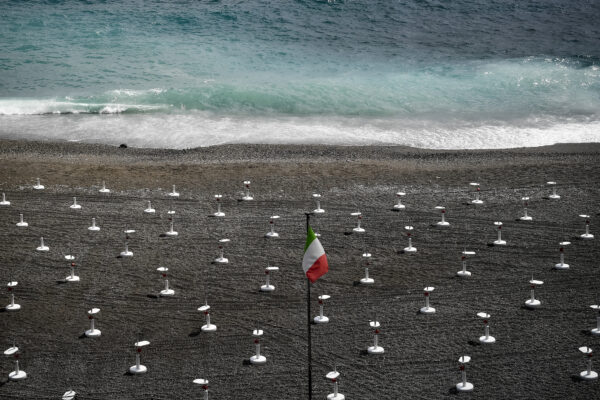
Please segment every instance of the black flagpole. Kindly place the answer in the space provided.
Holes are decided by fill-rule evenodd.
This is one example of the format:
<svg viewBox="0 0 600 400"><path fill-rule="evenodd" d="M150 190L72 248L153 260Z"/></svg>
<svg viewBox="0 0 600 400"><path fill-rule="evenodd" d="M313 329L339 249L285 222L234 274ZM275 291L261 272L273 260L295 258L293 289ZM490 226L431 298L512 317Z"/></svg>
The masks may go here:
<svg viewBox="0 0 600 400"><path fill-rule="evenodd" d="M311 333L311 328L310 305L310 298L311 300L310 291L311 286L310 281L307 277L307 318L308 340L308 399L312 400L312 356ZM310 213L306 213L306 229L308 235L309 229L309 223Z"/></svg>

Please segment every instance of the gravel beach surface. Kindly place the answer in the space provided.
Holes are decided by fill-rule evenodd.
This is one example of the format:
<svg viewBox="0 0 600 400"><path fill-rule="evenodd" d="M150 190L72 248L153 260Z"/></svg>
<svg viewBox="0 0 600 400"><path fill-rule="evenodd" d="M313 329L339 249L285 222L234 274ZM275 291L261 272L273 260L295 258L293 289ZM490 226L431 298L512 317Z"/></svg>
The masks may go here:
<svg viewBox="0 0 600 400"><path fill-rule="evenodd" d="M318 314L318 294L332 295L324 305L330 324L312 325L313 397L320 400L333 391L324 374L338 366L340 391L349 399L436 399L457 397L455 386L460 380L458 357L470 355L466 378L476 386L469 398L494 399L588 399L600 397L600 383L579 381L579 373L586 369L586 358L576 349L584 345L600 352L600 338L590 335L598 314L588 306L599 303L600 211L600 144L572 144L498 151L436 151L398 147L232 145L184 150L133 149L98 145L0 140L0 188L12 205L0 207L0 275L8 304L7 282L18 281L14 298L22 307L19 312L0 311L1 351L15 344L21 349L20 366L29 376L21 382L7 381L14 362L6 356L0 366L0 399L55 399L71 388L83 399L200 399L203 391L191 381L198 377L208 379L211 399L307 399L306 281L301 266L305 237L305 213L316 207L310 194L319 192L324 213L310 218L328 255L330 271L312 286L311 319ZM141 354L149 373L138 376L129 375L138 339L151 341ZM265 366L248 365L255 348L252 329L264 329L261 352L268 359ZM381 324L379 342L386 350L383 355L366 355L374 336L368 322L376 318ZM545 282L535 290L542 307L534 311L525 308L531 277ZM89 323L86 312L94 306L101 309L95 326L103 332L100 338L85 338ZM213 333L200 332L205 316L196 309L206 302L211 306L211 320L219 329ZM485 327L477 312L491 313L490 328L496 344L479 344ZM457 278L463 249L477 252L467 260L471 278ZM367 286L358 282L364 275L363 252L373 254L369 272L375 283ZM426 285L436 287L429 297L436 314L420 315ZM166 265L173 297L158 296L164 284L157 267ZM259 292L268 265L281 268L270 275L275 292ZM71 271L64 254L75 254L78 284L64 281ZM569 270L555 270L561 241L571 241L564 251ZM220 238L232 239L224 246L228 264L215 264ZM581 240L586 221L578 214L589 214L595 240ZM405 225L413 225L414 255L402 252L407 245ZM265 239L271 215L281 216L274 226L281 238ZM501 221L506 246L493 246L498 231L493 221ZM250 180L254 201L241 201L244 180ZM404 191L405 211L393 212L397 191ZM479 182L483 205L473 205L474 189L468 182ZM122 257L126 228L134 230L127 243L134 257ZM435 227L441 212L434 207L445 206L448 228ZM214 218L216 193L222 195L223 218ZM360 210L365 234L351 233ZM547 198L552 189L545 182L556 181L560 201ZM174 228L180 235L168 237L170 209L174 210ZM520 221L525 195L532 221ZM50 252L35 251L42 236ZM87 231L93 217L101 231ZM29 227L16 227L21 212ZM149 200L157 213L143 213ZM45 190L32 189L38 176ZM111 193L98 193L104 180ZM181 196L169 198L173 184ZM82 209L70 209L74 196Z"/></svg>

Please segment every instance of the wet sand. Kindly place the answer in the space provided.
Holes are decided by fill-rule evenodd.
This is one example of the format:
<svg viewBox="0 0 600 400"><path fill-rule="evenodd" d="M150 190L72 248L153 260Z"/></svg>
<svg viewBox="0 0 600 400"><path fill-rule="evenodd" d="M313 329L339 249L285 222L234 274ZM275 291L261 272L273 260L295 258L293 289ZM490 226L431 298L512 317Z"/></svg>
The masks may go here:
<svg viewBox="0 0 600 400"><path fill-rule="evenodd" d="M0 312L3 350L15 343L22 349L21 366L30 376L22 382L7 382L13 361L5 357L0 368L0 398L59 398L70 387L86 399L151 399L201 398L201 389L191 382L196 377L209 378L211 399L306 399L306 283L301 267L305 233L305 212L315 207L310 193L320 192L325 213L311 219L329 258L330 272L312 286L311 318L318 314L317 295L330 294L324 310L331 323L312 326L314 399L324 399L333 387L323 376L337 364L341 392L349 399L452 398L460 378L457 359L465 353L473 358L467 366L467 379L476 386L471 398L528 399L594 398L600 396L599 382L581 382L576 376L587 367L577 347L587 345L600 352L600 338L590 335L597 314L588 306L599 302L600 144L576 144L498 151L435 151L396 147L362 147L235 145L183 151L121 148L86 144L0 141L0 187L12 205L0 208L0 274L4 283L17 279L16 300L23 308L17 312ZM134 342L140 337L151 342L141 355L149 373L140 377L126 374L135 359ZM247 364L255 349L251 332L258 323L265 333L260 343L268 364L258 367ZM368 322L375 317L381 322L380 344L386 349L382 356L365 354L374 337ZM524 308L532 276L546 283L535 292L543 306L534 312ZM91 340L83 335L89 324L85 311L93 307L102 308L96 324L103 336ZM219 327L215 334L199 332L205 318L197 309L206 299L211 307L211 321ZM476 313L489 312L494 345L479 345L484 326ZM370 272L376 283L367 287L357 282L365 274L361 255L365 250L373 254ZM80 283L65 283L69 267L62 254L75 252ZM158 297L164 281L155 268L167 265L174 298ZM456 278L464 247L477 253L468 260L469 279ZM559 260L559 241L572 241L565 251L570 270L558 271L552 268ZM430 303L438 312L421 316L424 286L435 286ZM259 293L267 264L281 268L270 276L275 292ZM219 238L231 238L225 250L229 265L214 265ZM412 225L417 254L403 254L407 241L403 226ZM135 256L121 259L125 226L136 230L128 242ZM483 205L470 205L472 180L481 183ZM593 241L580 240L584 227L583 213L591 214ZM507 247L493 246L496 221L504 221L503 234ZM275 227L280 239L265 239L270 215L281 215ZM179 237L166 237L169 207L176 210L174 225ZM351 234L357 209L363 213L365 234ZM240 201L244 179L252 180L253 202ZM404 212L392 212L397 190L406 191ZM437 228L438 205L445 206L450 228ZM225 218L215 218L214 194L222 194ZM548 200L548 180L556 180L561 200ZM521 221L523 196L529 196L530 223ZM50 249L46 254L35 250L42 235ZM172 202L167 194L175 183L181 196ZM37 176L47 188L41 192L31 189ZM156 209L155 216L143 213L148 199ZM103 179L112 192L107 195L97 193ZM15 227L21 211L30 227ZM87 231L94 216L101 231ZM74 195L82 210L69 209Z"/></svg>

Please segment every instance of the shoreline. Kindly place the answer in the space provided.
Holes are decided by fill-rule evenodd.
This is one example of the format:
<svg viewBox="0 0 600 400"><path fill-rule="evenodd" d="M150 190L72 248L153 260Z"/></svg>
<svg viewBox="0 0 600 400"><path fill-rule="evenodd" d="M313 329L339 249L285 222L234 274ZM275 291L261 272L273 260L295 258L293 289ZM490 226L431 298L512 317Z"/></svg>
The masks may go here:
<svg viewBox="0 0 600 400"><path fill-rule="evenodd" d="M529 152L545 152L550 153L565 152L569 153L578 152L590 153L600 151L600 142L579 142L559 143L541 146L492 149L436 149L415 147L400 145L354 145L288 144L257 144L247 143L225 144L179 149L169 148L129 147L121 148L117 145L91 143L55 140L4 139L0 138L0 156L13 152L25 153L34 152L46 152L52 154L62 153L73 154L98 154L132 156L182 156L188 154L194 154L205 155L219 149L236 154L250 150L257 150L267 152L273 149L281 149L287 153L296 154L312 152L322 156L334 153L348 154L362 150L368 155L383 150L386 154L393 153L421 153L425 152L454 154L459 153L487 153L491 152L500 153L514 152L518 153ZM222 152L217 150L217 154Z"/></svg>

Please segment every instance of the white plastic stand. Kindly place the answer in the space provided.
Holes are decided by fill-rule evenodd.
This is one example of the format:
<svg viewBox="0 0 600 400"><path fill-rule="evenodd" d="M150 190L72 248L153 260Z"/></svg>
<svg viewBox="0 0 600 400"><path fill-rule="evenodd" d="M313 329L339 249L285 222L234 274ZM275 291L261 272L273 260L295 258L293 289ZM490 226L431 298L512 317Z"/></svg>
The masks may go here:
<svg viewBox="0 0 600 400"><path fill-rule="evenodd" d="M425 314L432 314L436 312L436 308L430 307L430 302L429 297L430 293L434 291L434 287L426 287L422 290L424 290L425 302L425 306L420 309L420 313Z"/></svg>
<svg viewBox="0 0 600 400"><path fill-rule="evenodd" d="M465 250L463 250L461 258L462 262L462 270L461 270L457 272L457 276L465 278L465 277L469 277L472 275L470 271L467 271L466 267L467 261L467 256L473 255L477 254L473 251L469 251Z"/></svg>
<svg viewBox="0 0 600 400"><path fill-rule="evenodd" d="M585 232L584 234L580 235L581 238L587 240L589 240L594 239L594 235L589 233L590 217L591 216L584 214L579 215L579 216L586 219Z"/></svg>
<svg viewBox="0 0 600 400"><path fill-rule="evenodd" d="M380 332L379 327L380 329L380 323L377 321L370 321L369 323L370 327L374 329L374 339L373 346L369 346L367 349L368 354L373 354L375 355L384 353L384 348L378 345L378 336Z"/></svg>
<svg viewBox="0 0 600 400"><path fill-rule="evenodd" d="M450 223L445 220L445 215L446 211L445 207L441 206L436 206L435 208L441 211L441 221L438 221L436 225L439 227L446 227L450 226Z"/></svg>
<svg viewBox="0 0 600 400"><path fill-rule="evenodd" d="M75 260L75 256L70 254L66 254L65 256L64 254L64 259L68 261L72 261ZM70 248L69 251L71 250Z"/></svg>
<svg viewBox="0 0 600 400"><path fill-rule="evenodd" d="M180 194L176 191L176 188L174 184L172 187L172 192L168 193L168 196L173 197L179 197Z"/></svg>
<svg viewBox="0 0 600 400"><path fill-rule="evenodd" d="M584 380L594 380L598 378L598 373L592 370L592 351L591 347L583 346L579 348L580 353L581 352L587 356L587 368L586 370L581 372L580 374L580 378Z"/></svg>
<svg viewBox="0 0 600 400"><path fill-rule="evenodd" d="M472 359L468 356L464 355L459 358L459 362L460 364L459 368L461 372L462 380L463 381L456 384L456 389L460 392L469 392L473 391L474 387L474 385L466 380L466 376L465 365Z"/></svg>
<svg viewBox="0 0 600 400"><path fill-rule="evenodd" d="M266 357L260 354L260 342L259 338L263 335L263 330L258 329L254 329L252 333L253 337L255 337L254 341L256 353L252 356L250 358L250 362L254 365L264 365L267 361Z"/></svg>
<svg viewBox="0 0 600 400"><path fill-rule="evenodd" d="M319 315L315 317L314 318L314 322L317 324L329 323L329 318L323 315L323 307L324 301L330 299L331 295L320 295L319 297L318 295L319 311Z"/></svg>
<svg viewBox="0 0 600 400"><path fill-rule="evenodd" d="M131 257L133 256L133 252L129 250L128 245L128 243L126 239L124 246L125 246L124 251L123 250L120 254L121 257Z"/></svg>
<svg viewBox="0 0 600 400"><path fill-rule="evenodd" d="M277 216L271 216L270 220L269 221L270 227L270 231L265 234L265 237L268 238L278 238L279 236L279 234L274 230L275 228L275 221L281 217Z"/></svg>
<svg viewBox="0 0 600 400"><path fill-rule="evenodd" d="M250 192L250 187L251 181L247 180L245 181L244 182L245 192L242 198L243 201L252 201L253 199L253 197Z"/></svg>
<svg viewBox="0 0 600 400"><path fill-rule="evenodd" d="M561 242L559 243L560 247L559 249L560 255L560 262L557 264L555 264L554 268L558 270L565 270L570 268L569 264L564 263L564 247L565 247L571 244L570 242L566 241L565 242Z"/></svg>
<svg viewBox="0 0 600 400"><path fill-rule="evenodd" d="M320 200L322 196L319 194L315 193L311 196L315 199L316 203L316 207L313 211L314 214L320 214L325 213L325 210L321 208L320 204Z"/></svg>
<svg viewBox="0 0 600 400"><path fill-rule="evenodd" d="M406 208L404 204L402 204L402 197L403 197L407 194L404 192L398 192L396 193L397 199L397 203L392 207L396 210L403 210Z"/></svg>
<svg viewBox="0 0 600 400"><path fill-rule="evenodd" d="M110 189L106 188L105 181L102 181L102 187L103 188L99 189L100 194L101 193L107 194L110 193Z"/></svg>
<svg viewBox="0 0 600 400"><path fill-rule="evenodd" d="M75 268L76 264L73 262L71 262L70 267L70 271L71 271L70 275L65 278L66 281L71 283L80 281L80 277L76 275L75 274Z"/></svg>
<svg viewBox="0 0 600 400"><path fill-rule="evenodd" d="M91 338L101 337L101 332L100 330L95 328L95 319L98 314L99 314L100 310L99 308L93 308L87 311L88 317L90 321L90 329L86 330L85 332L85 336Z"/></svg>
<svg viewBox="0 0 600 400"><path fill-rule="evenodd" d="M12 281L7 284L8 291L10 295L10 304L5 307L6 311L17 311L21 309L20 305L15 303L14 296L14 288L18 285L18 281Z"/></svg>
<svg viewBox="0 0 600 400"><path fill-rule="evenodd" d="M43 190L45 188L40 182L40 178L36 178L36 185L35 185L32 187L36 190Z"/></svg>
<svg viewBox="0 0 600 400"><path fill-rule="evenodd" d="M483 319L483 322L485 326L485 334L479 338L479 341L484 344L488 344L495 343L495 340L496 341L494 337L489 335L489 325L488 321L490 317L490 315L484 312L480 312L476 314L478 315L477 316Z"/></svg>
<svg viewBox="0 0 600 400"><path fill-rule="evenodd" d="M16 226L19 227L28 227L28 223L24 221L22 212L20 215L20 219L18 223L16 223Z"/></svg>
<svg viewBox="0 0 600 400"><path fill-rule="evenodd" d="M369 270L371 254L367 252L366 252L362 254L362 256L365 261L365 275L360 281L361 284L370 285L374 283L374 279L369 277Z"/></svg>
<svg viewBox="0 0 600 400"><path fill-rule="evenodd" d="M529 281L531 289L530 294L530 299L529 299L525 302L525 306L528 308L533 309L539 308L541 305L541 301L536 299L535 296L535 290L536 286L540 286L543 285L543 281L541 281L532 279Z"/></svg>
<svg viewBox="0 0 600 400"><path fill-rule="evenodd" d="M167 215L172 215L176 214L176 211L174 210L173 203L171 200L169 203L169 210L167 211Z"/></svg>
<svg viewBox="0 0 600 400"><path fill-rule="evenodd" d="M92 225L89 227L88 228L89 231L100 231L100 227L96 225L96 219L94 218L92 218Z"/></svg>
<svg viewBox="0 0 600 400"><path fill-rule="evenodd" d="M176 231L174 231L174 221L172 217L170 217L170 227L169 231L168 231L164 234L171 237L175 236L178 236L178 232Z"/></svg>
<svg viewBox="0 0 600 400"><path fill-rule="evenodd" d="M530 221L533 219L532 217L528 215L528 205L529 197L522 197L523 204L524 208L524 215L520 217L520 220L525 221Z"/></svg>
<svg viewBox="0 0 600 400"><path fill-rule="evenodd" d="M498 235L497 240L496 240L492 243L495 245L501 245L503 246L507 244L507 242L506 241L502 239L502 227L503 223L499 221L495 221L494 224L494 225L498 227Z"/></svg>
<svg viewBox="0 0 600 400"><path fill-rule="evenodd" d="M38 251L46 252L49 251L49 247L44 244L44 239L42 236L40 239L40 246L39 246L35 249Z"/></svg>
<svg viewBox="0 0 600 400"><path fill-rule="evenodd" d="M158 267L157 269L165 280L165 287L164 289L160 291L160 296L172 296L175 294L174 290L169 288L169 281L167 276L168 268L166 267Z"/></svg>
<svg viewBox="0 0 600 400"><path fill-rule="evenodd" d="M591 331L592 335L596 336L600 336L600 305L591 305L590 307L595 310L598 311L597 320L597 324L596 328L591 329Z"/></svg>
<svg viewBox="0 0 600 400"><path fill-rule="evenodd" d="M125 233L125 250L121 252L121 257L133 257L133 252L129 250L129 234L134 233L135 233L135 229L131 229L126 226L128 225L125 225L125 230L122 232Z"/></svg>
<svg viewBox="0 0 600 400"><path fill-rule="evenodd" d="M218 194L216 195L214 195L214 197L217 203L217 213L216 211L213 215L216 217L224 217L225 215L225 213L221 211L221 203L222 195Z"/></svg>
<svg viewBox="0 0 600 400"><path fill-rule="evenodd" d="M4 355L8 357L12 356L15 360L15 370L9 373L9 380L16 381L22 380L27 378L27 373L19 368L19 363L18 359L19 355L19 347L14 346L4 351Z"/></svg>
<svg viewBox="0 0 600 400"><path fill-rule="evenodd" d="M148 201L147 204L147 208L143 210L145 211L143 212L150 214L154 214L156 209L152 208L151 201Z"/></svg>
<svg viewBox="0 0 600 400"><path fill-rule="evenodd" d="M548 185L552 187L552 192L548 197L551 199L557 200L561 198L556 192L556 185L557 183L553 181L549 181L551 182L547 182L547 186Z"/></svg>
<svg viewBox="0 0 600 400"><path fill-rule="evenodd" d="M480 199L480 190L479 183L471 182L469 185L476 188L475 191L475 199L470 202L473 204L474 204L478 205L483 204L483 200Z"/></svg>
<svg viewBox="0 0 600 400"><path fill-rule="evenodd" d="M327 400L345 400L345 396L338 391L338 383L337 379L340 375L335 368L334 371L329 372L326 376L326 379L328 379L332 382L334 386L333 389L333 393L327 395Z"/></svg>
<svg viewBox="0 0 600 400"><path fill-rule="evenodd" d="M412 227L414 226L406 226L404 227L407 232L408 242L408 246L402 250L406 253L413 253L417 252L417 248L412 246L412 235L411 233L414 228Z"/></svg>
<svg viewBox="0 0 600 400"><path fill-rule="evenodd" d="M140 362L142 348L150 344L150 342L148 341L139 341L134 344L136 348L136 363L133 367L132 365L129 369L129 372L133 374L142 374L147 372L147 370L146 366L142 365Z"/></svg>
<svg viewBox="0 0 600 400"><path fill-rule="evenodd" d="M224 256L224 244L230 242L230 239L220 239L219 242L218 248L219 252L219 256L214 260L215 263L220 264L226 264L229 262L227 257L226 259Z"/></svg>
<svg viewBox="0 0 600 400"><path fill-rule="evenodd" d="M362 216L361 212L354 212L350 214L352 215L350 216L356 216L357 218L357 226L353 228L353 232L356 233L364 233L365 231L365 229L361 227Z"/></svg>
<svg viewBox="0 0 600 400"><path fill-rule="evenodd" d="M6 200L6 196L4 192L2 194L2 201L0 201L0 206L10 206L11 202Z"/></svg>
<svg viewBox="0 0 600 400"><path fill-rule="evenodd" d="M208 400L209 392L208 385L209 381L206 379L199 378L193 380L193 383L201 386L204 392L204 400Z"/></svg>
<svg viewBox="0 0 600 400"><path fill-rule="evenodd" d="M265 268L266 284L261 286L260 291L267 292L271 292L275 290L275 286L270 284L270 273L279 270L279 267L273 266L269 266Z"/></svg>
<svg viewBox="0 0 600 400"><path fill-rule="evenodd" d="M217 330L217 326L211 323L209 309L210 311L210 307L205 301L205 305L202 306L198 308L198 311L204 313L205 317L205 324L200 329L204 332L214 332Z"/></svg>
<svg viewBox="0 0 600 400"><path fill-rule="evenodd" d="M73 197L73 203L74 204L70 205L71 210L72 209L78 210L81 209L81 205L77 204L77 202L76 197Z"/></svg>

